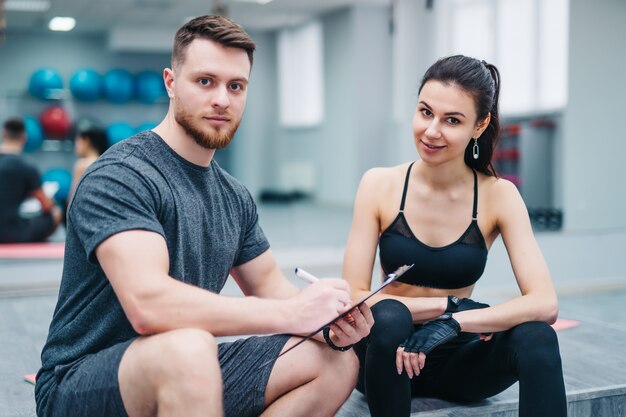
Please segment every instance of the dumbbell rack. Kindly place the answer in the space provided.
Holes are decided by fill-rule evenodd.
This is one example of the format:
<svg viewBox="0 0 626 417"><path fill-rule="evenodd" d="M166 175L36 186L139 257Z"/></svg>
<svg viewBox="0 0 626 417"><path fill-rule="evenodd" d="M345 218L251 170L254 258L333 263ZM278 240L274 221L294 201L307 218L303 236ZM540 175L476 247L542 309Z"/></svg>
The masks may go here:
<svg viewBox="0 0 626 417"><path fill-rule="evenodd" d="M558 115L548 115L544 116L510 119L503 122L500 141L498 146L494 152L494 163L499 176L509 180L517 186L526 204L533 227L537 230L561 230L563 219L562 210L557 207L555 192L555 143L558 130Z"/></svg>

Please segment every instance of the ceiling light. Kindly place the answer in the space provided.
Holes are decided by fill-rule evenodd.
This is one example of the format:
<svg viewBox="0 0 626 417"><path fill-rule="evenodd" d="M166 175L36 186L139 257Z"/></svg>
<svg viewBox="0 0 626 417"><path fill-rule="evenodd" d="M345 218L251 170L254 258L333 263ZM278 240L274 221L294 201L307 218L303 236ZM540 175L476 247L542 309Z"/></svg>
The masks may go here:
<svg viewBox="0 0 626 417"><path fill-rule="evenodd" d="M261 5L269 3L274 0L237 0L235 1L242 2L252 3L263 4Z"/></svg>
<svg viewBox="0 0 626 417"><path fill-rule="evenodd" d="M46 0L5 0L4 5L5 10L8 11L36 12L44 12L50 9L50 1Z"/></svg>
<svg viewBox="0 0 626 417"><path fill-rule="evenodd" d="M53 31L71 31L75 27L76 21L73 17L55 17L50 20L48 25L49 29Z"/></svg>

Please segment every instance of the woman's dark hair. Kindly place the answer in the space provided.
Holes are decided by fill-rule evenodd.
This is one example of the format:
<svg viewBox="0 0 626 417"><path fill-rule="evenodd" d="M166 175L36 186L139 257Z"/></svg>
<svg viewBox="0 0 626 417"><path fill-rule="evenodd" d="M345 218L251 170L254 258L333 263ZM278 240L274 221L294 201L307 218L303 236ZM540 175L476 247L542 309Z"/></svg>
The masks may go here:
<svg viewBox="0 0 626 417"><path fill-rule="evenodd" d="M86 129L79 132L78 136L87 140L95 150L96 149L101 156L109 147L109 143L107 135L105 130L101 128L97 127L91 127Z"/></svg>
<svg viewBox="0 0 626 417"><path fill-rule="evenodd" d="M464 160L467 165L477 171L492 176L498 176L492 163L492 157L499 139L500 127L498 107L500 83L499 71L494 65L469 57L461 55L456 55L439 59L426 72L422 80L419 90L420 92L427 81L433 80L457 86L471 95L474 99L478 121L483 120L491 112L489 125L478 139L479 153L478 159L474 159L472 150L474 143L473 139L466 148Z"/></svg>

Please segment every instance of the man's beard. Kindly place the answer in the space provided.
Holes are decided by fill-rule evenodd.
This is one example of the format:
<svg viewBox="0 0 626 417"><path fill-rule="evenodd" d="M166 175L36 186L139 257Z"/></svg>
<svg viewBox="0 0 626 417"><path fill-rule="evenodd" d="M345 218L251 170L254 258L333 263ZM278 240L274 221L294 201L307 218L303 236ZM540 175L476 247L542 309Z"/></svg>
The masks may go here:
<svg viewBox="0 0 626 417"><path fill-rule="evenodd" d="M206 133L199 129L194 124L192 115L185 111L180 103L176 99L174 116L177 123L184 129L185 133L191 137L197 144L207 149L223 149L230 143L240 123L238 119L231 128L213 133ZM231 117L231 123L233 122L232 115Z"/></svg>

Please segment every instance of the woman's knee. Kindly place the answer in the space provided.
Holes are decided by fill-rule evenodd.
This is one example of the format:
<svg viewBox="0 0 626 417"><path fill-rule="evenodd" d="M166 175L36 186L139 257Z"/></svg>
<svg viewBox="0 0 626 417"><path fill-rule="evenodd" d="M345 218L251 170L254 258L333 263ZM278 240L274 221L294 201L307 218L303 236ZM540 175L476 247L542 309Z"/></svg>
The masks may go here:
<svg viewBox="0 0 626 417"><path fill-rule="evenodd" d="M374 319L374 324L371 330L369 338L369 346L376 345L380 347L385 347L393 350L397 349L399 343L403 342L411 333L413 329L413 324L411 312L403 303L393 299L385 299L375 304L372 308L372 312Z"/></svg>
<svg viewBox="0 0 626 417"><path fill-rule="evenodd" d="M529 362L535 365L542 363L547 365L551 362L560 361L560 355L557 335L553 328L545 322L527 322L519 325L512 329L510 337L511 343L519 360L525 362Z"/></svg>

